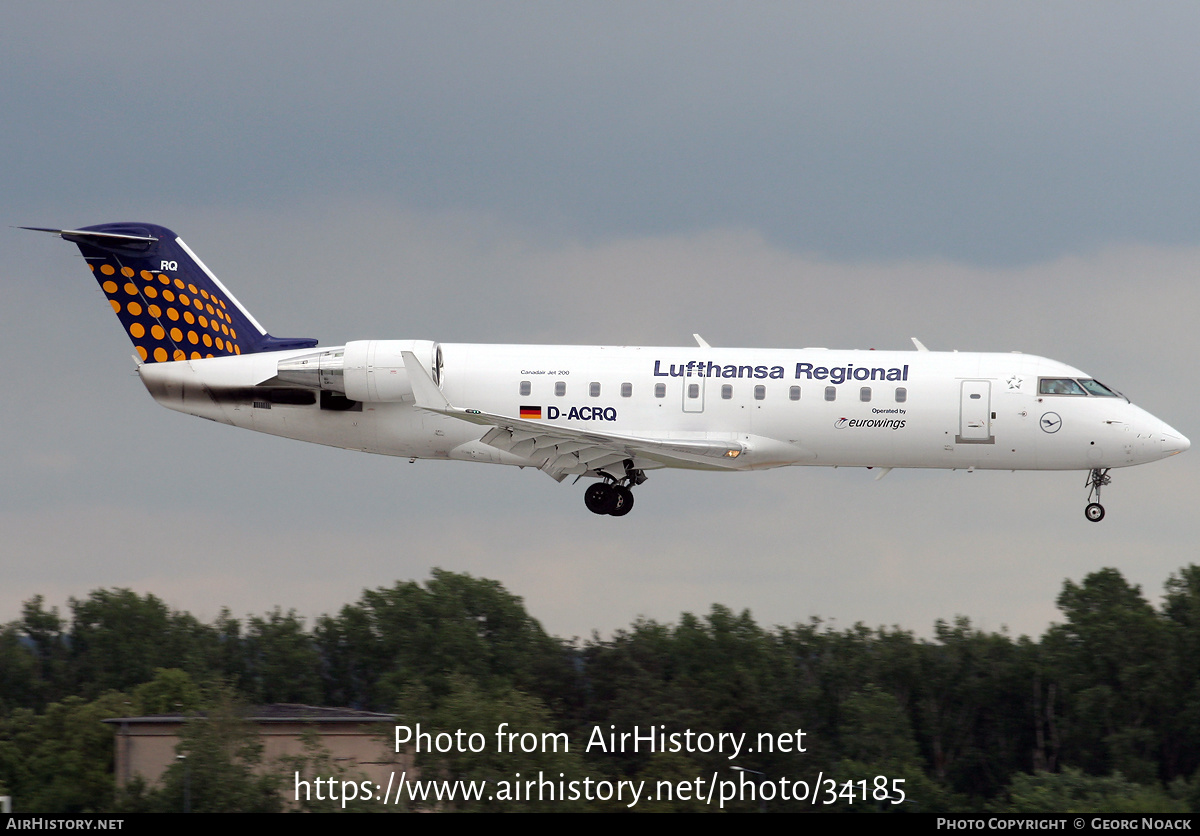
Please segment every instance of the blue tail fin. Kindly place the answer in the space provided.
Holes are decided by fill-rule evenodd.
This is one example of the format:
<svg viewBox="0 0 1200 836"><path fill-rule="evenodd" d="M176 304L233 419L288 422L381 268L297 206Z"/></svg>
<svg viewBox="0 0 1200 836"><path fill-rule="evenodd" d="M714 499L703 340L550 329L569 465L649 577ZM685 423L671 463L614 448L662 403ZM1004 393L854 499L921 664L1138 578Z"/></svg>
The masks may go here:
<svg viewBox="0 0 1200 836"><path fill-rule="evenodd" d="M115 223L68 230L25 228L52 232L77 245L143 361L160 362L313 347L318 341L312 338L281 339L270 335L191 251L183 241L167 228L145 223Z"/></svg>

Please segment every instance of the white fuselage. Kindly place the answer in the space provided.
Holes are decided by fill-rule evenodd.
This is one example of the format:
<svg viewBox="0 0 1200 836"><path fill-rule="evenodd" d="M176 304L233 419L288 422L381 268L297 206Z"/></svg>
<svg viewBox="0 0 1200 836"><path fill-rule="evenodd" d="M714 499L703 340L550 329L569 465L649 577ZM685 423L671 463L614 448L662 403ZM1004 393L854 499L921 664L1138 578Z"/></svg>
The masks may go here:
<svg viewBox="0 0 1200 836"><path fill-rule="evenodd" d="M335 386L300 385L279 377L280 364L315 354L313 349L141 365L141 377L154 398L169 408L249 429L327 445L403 457L452 459L527 466L542 466L536 451L506 450L483 441L488 428L418 408L400 352L412 351L451 404L460 407L611 436L737 442L743 453L735 457L672 466L741 471L790 465L1037 470L1087 470L1145 464L1188 448L1186 437L1122 397L1039 393L1040 380L1088 378L1083 372L1053 360L1017 353L1008 354L791 349L615 347L437 344L421 341L362 341L319 351L344 363ZM647 470L665 465L649 457L634 464Z"/></svg>

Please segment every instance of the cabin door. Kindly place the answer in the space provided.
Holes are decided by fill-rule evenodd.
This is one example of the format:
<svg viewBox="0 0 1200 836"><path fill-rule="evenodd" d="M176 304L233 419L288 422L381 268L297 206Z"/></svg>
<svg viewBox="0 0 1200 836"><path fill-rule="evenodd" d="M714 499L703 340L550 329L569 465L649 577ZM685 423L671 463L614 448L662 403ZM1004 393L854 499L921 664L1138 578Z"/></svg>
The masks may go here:
<svg viewBox="0 0 1200 836"><path fill-rule="evenodd" d="M969 380L961 382L960 428L956 443L995 443L990 428L991 413L990 408L990 381Z"/></svg>

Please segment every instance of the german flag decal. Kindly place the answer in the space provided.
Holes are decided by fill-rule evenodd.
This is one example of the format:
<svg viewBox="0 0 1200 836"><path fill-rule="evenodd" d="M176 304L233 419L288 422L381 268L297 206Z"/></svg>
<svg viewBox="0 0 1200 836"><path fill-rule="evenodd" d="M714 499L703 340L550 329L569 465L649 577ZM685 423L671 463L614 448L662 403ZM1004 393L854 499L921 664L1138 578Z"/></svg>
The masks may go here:
<svg viewBox="0 0 1200 836"><path fill-rule="evenodd" d="M526 406L520 406L519 417L523 419L536 419L540 420L542 417L542 406Z"/></svg>

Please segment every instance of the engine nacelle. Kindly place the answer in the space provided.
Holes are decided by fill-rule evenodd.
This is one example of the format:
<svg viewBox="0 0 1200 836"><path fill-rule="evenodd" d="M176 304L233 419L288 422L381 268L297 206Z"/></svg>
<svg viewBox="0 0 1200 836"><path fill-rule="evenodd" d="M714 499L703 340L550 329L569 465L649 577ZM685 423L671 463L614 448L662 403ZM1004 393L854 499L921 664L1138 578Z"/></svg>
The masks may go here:
<svg viewBox="0 0 1200 836"><path fill-rule="evenodd" d="M403 351L412 351L436 381L440 375L437 345L430 341L404 340L364 340L350 342L343 346L294 357L279 362L276 378L281 381L310 388L339 393L351 400L372 403L412 400L412 390L402 356Z"/></svg>

